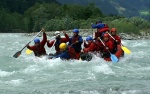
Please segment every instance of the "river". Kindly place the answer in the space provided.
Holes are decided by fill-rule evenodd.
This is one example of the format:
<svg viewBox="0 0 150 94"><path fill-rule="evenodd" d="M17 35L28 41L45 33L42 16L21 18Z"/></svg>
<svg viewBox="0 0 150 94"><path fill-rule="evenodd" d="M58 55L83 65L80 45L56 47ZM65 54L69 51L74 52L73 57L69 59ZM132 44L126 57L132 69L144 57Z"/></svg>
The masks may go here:
<svg viewBox="0 0 150 94"><path fill-rule="evenodd" d="M122 40L122 42L126 47L132 51L132 54L127 54L122 58L120 59L118 63L107 62L100 58L94 57L90 62L73 60L67 61L63 61L59 59L51 60L46 60L45 57L41 58L35 58L33 54L28 55L25 53L26 49L24 49L19 57L17 58L12 57L15 53L23 48L32 38L31 36L24 36L24 34L20 34L14 33L15 34L5 33L0 33L0 90L0 94L150 94L150 46L149 48L150 40ZM45 46L48 53L50 49Z"/></svg>

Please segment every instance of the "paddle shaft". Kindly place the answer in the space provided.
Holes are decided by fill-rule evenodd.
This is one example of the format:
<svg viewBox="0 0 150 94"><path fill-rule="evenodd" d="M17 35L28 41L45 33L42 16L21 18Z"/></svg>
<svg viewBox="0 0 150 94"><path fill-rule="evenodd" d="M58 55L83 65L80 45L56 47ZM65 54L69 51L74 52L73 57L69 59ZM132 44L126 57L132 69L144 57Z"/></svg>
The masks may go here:
<svg viewBox="0 0 150 94"><path fill-rule="evenodd" d="M49 55L54 46L56 42L56 40L54 40L54 42L49 52L48 51L48 55Z"/></svg>
<svg viewBox="0 0 150 94"><path fill-rule="evenodd" d="M42 30L36 35L34 35L36 36L27 43L27 44L31 43L42 31ZM26 45L19 51L21 51L28 45Z"/></svg>
<svg viewBox="0 0 150 94"><path fill-rule="evenodd" d="M16 58L20 56L21 52L27 45L28 44L32 41L40 34L42 30L37 34L37 35L24 46L20 51L17 52L12 56Z"/></svg>
<svg viewBox="0 0 150 94"><path fill-rule="evenodd" d="M116 41L116 39L109 33L108 33L110 37L111 35L112 39ZM122 42L121 45L122 46L123 46Z"/></svg>

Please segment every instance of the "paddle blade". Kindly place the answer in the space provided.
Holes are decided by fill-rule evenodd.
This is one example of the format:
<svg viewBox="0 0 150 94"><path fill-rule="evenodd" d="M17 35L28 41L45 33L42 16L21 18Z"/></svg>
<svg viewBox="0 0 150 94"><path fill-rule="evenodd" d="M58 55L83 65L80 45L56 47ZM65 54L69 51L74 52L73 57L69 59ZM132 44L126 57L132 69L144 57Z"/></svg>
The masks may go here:
<svg viewBox="0 0 150 94"><path fill-rule="evenodd" d="M113 54L109 54L111 55L111 58L112 62L116 63L117 62L120 60Z"/></svg>
<svg viewBox="0 0 150 94"><path fill-rule="evenodd" d="M19 51L12 56L15 58L16 58L20 56L21 52L22 51Z"/></svg>
<svg viewBox="0 0 150 94"><path fill-rule="evenodd" d="M131 51L127 48L123 46L121 46L122 49L125 53L130 54L131 54Z"/></svg>
<svg viewBox="0 0 150 94"><path fill-rule="evenodd" d="M34 51L28 49L26 50L26 54L30 54Z"/></svg>

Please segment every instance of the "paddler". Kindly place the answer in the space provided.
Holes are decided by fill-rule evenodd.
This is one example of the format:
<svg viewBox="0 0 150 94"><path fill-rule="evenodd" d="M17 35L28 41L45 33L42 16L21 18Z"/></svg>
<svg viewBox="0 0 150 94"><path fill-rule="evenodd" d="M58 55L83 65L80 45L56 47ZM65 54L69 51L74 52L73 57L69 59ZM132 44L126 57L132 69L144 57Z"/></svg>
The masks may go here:
<svg viewBox="0 0 150 94"><path fill-rule="evenodd" d="M113 42L110 40L110 38L108 34L105 34L103 35L103 42L105 44L105 46L103 46L103 50L102 50L102 58L107 58L110 57L110 54L109 51L112 52L114 48L114 45ZM106 47L105 47L106 46Z"/></svg>
<svg viewBox="0 0 150 94"><path fill-rule="evenodd" d="M55 34L56 37L55 40L50 41L50 40L47 41L47 45L49 48L53 46L54 44L56 52L55 55L57 55L61 52L60 51L59 45L62 43L66 43L70 40L69 39L68 33L67 35L65 31L63 31L65 38L61 38L60 32L58 31L56 31ZM54 43L55 41L55 45Z"/></svg>
<svg viewBox="0 0 150 94"><path fill-rule="evenodd" d="M77 54L77 58L79 59L81 50L83 48L81 46L83 42L82 36L79 35L79 30L78 29L74 29L73 32L73 36L70 38L68 46L69 45L71 45L74 49Z"/></svg>
<svg viewBox="0 0 150 94"><path fill-rule="evenodd" d="M68 47L66 43L61 43L59 46L60 51L61 53L60 54L53 57L54 58L59 58L67 60L70 59L77 59L77 56L75 51L73 47L69 46Z"/></svg>
<svg viewBox="0 0 150 94"><path fill-rule="evenodd" d="M88 44L84 41L84 47L86 47L82 50L85 52L94 52L98 51L98 45L94 42L92 37L90 36L89 35L86 39L86 42L87 40Z"/></svg>
<svg viewBox="0 0 150 94"><path fill-rule="evenodd" d="M29 46L29 44L27 44L27 47L28 49L33 51L35 56L40 57L44 55L46 55L46 51L44 47L47 41L47 37L44 29L42 27L43 37L42 41L41 42L39 38L34 39L34 45L33 46Z"/></svg>

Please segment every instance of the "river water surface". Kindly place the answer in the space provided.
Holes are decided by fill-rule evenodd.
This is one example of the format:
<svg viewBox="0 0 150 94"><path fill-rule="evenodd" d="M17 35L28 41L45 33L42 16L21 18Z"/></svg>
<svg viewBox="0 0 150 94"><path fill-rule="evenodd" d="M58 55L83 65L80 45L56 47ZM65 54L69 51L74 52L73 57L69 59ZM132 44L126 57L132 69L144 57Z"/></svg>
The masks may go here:
<svg viewBox="0 0 150 94"><path fill-rule="evenodd" d="M149 48L150 40L123 40L122 42L126 47L132 51L132 55L125 54L124 58L121 58L118 63L107 62L102 59L95 57L90 62L73 60L69 61L63 61L59 59L51 60L46 60L45 57L41 58L35 58L33 54L28 55L25 53L26 49L23 50L21 54L17 59L12 57L15 53L23 48L32 38L31 36L24 36L24 34L7 34L1 33L0 36L0 94L150 94L150 46ZM50 49L45 46L48 53Z"/></svg>

